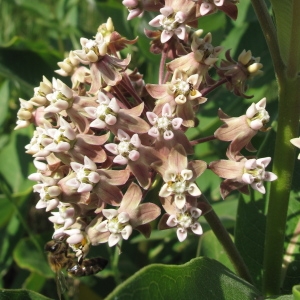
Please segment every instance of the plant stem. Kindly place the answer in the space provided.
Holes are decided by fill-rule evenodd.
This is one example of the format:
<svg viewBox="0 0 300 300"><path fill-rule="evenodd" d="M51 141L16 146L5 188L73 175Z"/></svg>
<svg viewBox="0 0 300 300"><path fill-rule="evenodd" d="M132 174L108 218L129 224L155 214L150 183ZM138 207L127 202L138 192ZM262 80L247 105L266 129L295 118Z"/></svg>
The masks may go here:
<svg viewBox="0 0 300 300"><path fill-rule="evenodd" d="M284 250L284 240L285 234L287 213L295 158L295 147L290 143L290 139L297 137L298 133L300 105L300 79L286 79L280 82L279 99L278 126L276 138L275 151L273 163L273 171L279 178L271 184L267 217L266 233L264 259L264 292L268 295L275 295L280 293L282 262Z"/></svg>
<svg viewBox="0 0 300 300"><path fill-rule="evenodd" d="M213 209L204 215L204 216L217 238L223 247L235 269L238 275L245 280L252 284L253 282L250 274L246 265L227 231L216 214ZM203 193L200 198L203 201L208 202Z"/></svg>
<svg viewBox="0 0 300 300"><path fill-rule="evenodd" d="M116 285L118 285L122 282L121 277L121 275L118 266L119 258L121 253L121 249L122 239L116 246L114 250L114 253L112 253L112 249L110 247L109 249L111 265L112 271L113 269L114 278Z"/></svg>
<svg viewBox="0 0 300 300"><path fill-rule="evenodd" d="M287 213L294 165L295 153L295 148L289 140L298 136L298 132L300 109L300 90L299 88L300 80L297 76L297 70L294 66L298 67L299 53L294 50L299 48L299 36L297 30L300 26L296 9L299 8L299 1L292 1L292 4L285 5L293 5L292 27L290 49L289 58L286 67L282 61L275 28L264 1L260 0L251 0L267 42L272 59L278 83L279 89L278 126L277 130L274 159L273 162L273 171L279 178L271 184L267 216L264 262L263 287L265 295L275 295L280 293L283 254L284 246L284 237L286 226Z"/></svg>

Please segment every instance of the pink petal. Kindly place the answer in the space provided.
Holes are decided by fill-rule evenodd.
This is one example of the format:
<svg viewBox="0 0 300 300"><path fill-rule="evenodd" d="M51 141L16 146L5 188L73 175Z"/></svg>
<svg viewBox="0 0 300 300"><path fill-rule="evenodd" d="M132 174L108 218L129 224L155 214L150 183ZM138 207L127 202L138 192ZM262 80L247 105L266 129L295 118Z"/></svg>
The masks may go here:
<svg viewBox="0 0 300 300"><path fill-rule="evenodd" d="M170 215L166 223L169 227L173 227L177 226L177 222L178 223L175 215Z"/></svg>
<svg viewBox="0 0 300 300"><path fill-rule="evenodd" d="M193 232L194 233L198 235L199 235L203 234L203 230L200 224L196 222L195 223L190 226L192 227L190 227Z"/></svg>
<svg viewBox="0 0 300 300"><path fill-rule="evenodd" d="M111 247L115 245L120 241L121 237L121 235L119 234L110 234L108 241L109 248L110 247Z"/></svg>
<svg viewBox="0 0 300 300"><path fill-rule="evenodd" d="M187 236L187 232L186 230L182 228L178 228L177 231L177 236L179 241L181 242L185 240Z"/></svg>

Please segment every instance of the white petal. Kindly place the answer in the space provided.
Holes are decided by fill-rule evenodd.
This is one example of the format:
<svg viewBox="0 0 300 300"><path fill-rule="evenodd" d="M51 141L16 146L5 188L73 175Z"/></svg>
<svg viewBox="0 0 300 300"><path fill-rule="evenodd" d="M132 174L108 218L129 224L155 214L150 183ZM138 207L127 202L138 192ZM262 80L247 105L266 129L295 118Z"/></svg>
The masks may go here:
<svg viewBox="0 0 300 300"><path fill-rule="evenodd" d="M117 210L113 209L103 209L102 212L103 215L109 220L117 216L118 214Z"/></svg>
<svg viewBox="0 0 300 300"><path fill-rule="evenodd" d="M116 234L112 233L109 237L108 242L109 247L111 247L115 245L119 242L121 238L121 234Z"/></svg>
<svg viewBox="0 0 300 300"><path fill-rule="evenodd" d="M203 230L201 226L198 222L195 222L195 223L190 226L192 227L190 227L193 232L194 233L198 235L201 235L203 232Z"/></svg>
<svg viewBox="0 0 300 300"><path fill-rule="evenodd" d="M129 214L126 212L122 212L118 215L118 219L120 223L127 223L130 219Z"/></svg>
<svg viewBox="0 0 300 300"><path fill-rule="evenodd" d="M102 222L95 227L96 230L100 232L106 232L108 231L107 226L108 220L106 220Z"/></svg>
<svg viewBox="0 0 300 300"><path fill-rule="evenodd" d="M126 225L122 231L121 232L122 238L126 240L128 239L132 232L132 226L130 225Z"/></svg>
<svg viewBox="0 0 300 300"><path fill-rule="evenodd" d="M187 232L186 230L182 228L178 228L177 231L177 236L179 241L181 242L185 240L187 236Z"/></svg>
<svg viewBox="0 0 300 300"><path fill-rule="evenodd" d="M186 201L186 199L185 195L175 195L175 204L178 209L182 209L185 205Z"/></svg>
<svg viewBox="0 0 300 300"><path fill-rule="evenodd" d="M177 222L178 223L175 215L170 215L167 221L166 220L166 224L170 227L174 227L177 226Z"/></svg>

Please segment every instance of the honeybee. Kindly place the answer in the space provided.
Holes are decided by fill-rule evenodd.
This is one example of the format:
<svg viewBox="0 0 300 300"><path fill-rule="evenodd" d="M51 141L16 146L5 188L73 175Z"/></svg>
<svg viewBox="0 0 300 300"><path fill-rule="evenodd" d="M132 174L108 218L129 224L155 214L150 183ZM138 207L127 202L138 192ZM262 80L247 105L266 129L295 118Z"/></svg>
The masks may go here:
<svg viewBox="0 0 300 300"><path fill-rule="evenodd" d="M106 259L100 257L87 259L80 258L79 261L75 254L71 252L68 243L63 239L58 240L52 240L46 243L44 249L48 254L48 261L51 268L56 275L57 292L60 300L62 294L68 289L67 284L65 276L61 269L66 269L67 273L70 275L78 277L91 275L95 274L104 269L108 262Z"/></svg>

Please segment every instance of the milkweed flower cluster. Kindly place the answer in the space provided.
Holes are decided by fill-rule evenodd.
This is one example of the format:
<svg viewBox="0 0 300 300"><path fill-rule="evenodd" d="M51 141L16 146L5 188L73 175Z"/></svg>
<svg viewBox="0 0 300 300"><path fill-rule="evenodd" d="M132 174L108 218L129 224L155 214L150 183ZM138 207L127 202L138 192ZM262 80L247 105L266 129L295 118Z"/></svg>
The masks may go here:
<svg viewBox="0 0 300 300"><path fill-rule="evenodd" d="M150 237L151 229L150 223L161 215L161 208L165 211L159 222L159 229L176 228L179 241L186 240L188 232L199 235L203 232L198 218L206 213L199 199L202 193L198 185L207 167L206 162L188 157L194 153L193 145L185 135L188 128L198 126L198 111L200 106L211 99L204 97L205 91L214 89L223 82L229 90L240 96L246 97L247 80L260 73L259 58L252 57L251 51L243 51L236 62L226 51L226 59L218 63L222 47L212 45L212 36L209 32L202 38L203 30L196 29L198 19L219 9L235 20L237 13L236 1L231 0L215 1L167 0L163 1L126 0L122 2L129 10L128 19L142 17L144 11L152 11L158 15L148 24L156 29L145 29L146 36L150 38L150 51L156 54L162 54L158 83L145 83L137 69L130 70L131 54L123 58L120 51L138 40L128 40L117 32L110 18L100 25L94 39L80 38L81 49L75 49L59 64L58 74L70 78L70 85L55 77L51 81L44 77L39 87L35 87L33 97L29 100L20 99L20 107L16 129L23 128L32 124L36 127L32 138L25 151L33 156L37 172L28 177L35 181L34 190L41 197L35 207L52 212L49 219L54 225L54 239L67 234L67 241L80 258L89 246L107 242L109 246L118 245L120 241L129 239L133 230L138 230L146 237ZM218 118L225 123L214 134L215 139L230 143L227 152L228 159L209 163L209 169L226 180L220 185L223 199L235 188L246 193L249 186L262 193L266 192L262 182L276 180L276 175L265 170L271 158L252 158L243 156L241 150L254 150L250 140L259 131L267 131L265 125L269 120L265 98L251 105L244 115L237 117L229 117L220 109ZM161 185L156 201L146 202L148 192L161 178ZM216 68L219 79L212 79L208 71Z"/></svg>

